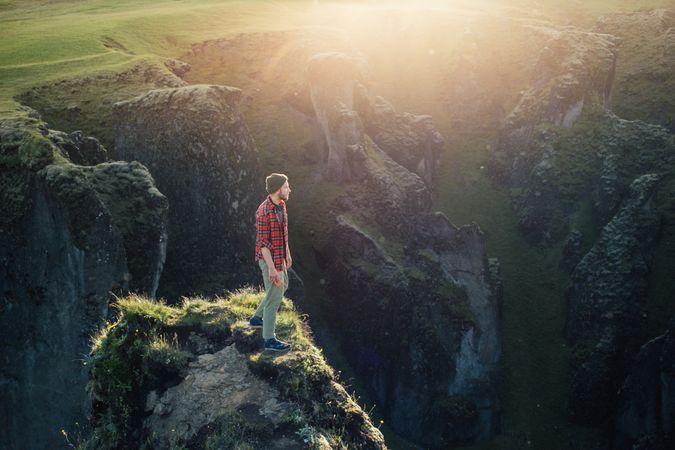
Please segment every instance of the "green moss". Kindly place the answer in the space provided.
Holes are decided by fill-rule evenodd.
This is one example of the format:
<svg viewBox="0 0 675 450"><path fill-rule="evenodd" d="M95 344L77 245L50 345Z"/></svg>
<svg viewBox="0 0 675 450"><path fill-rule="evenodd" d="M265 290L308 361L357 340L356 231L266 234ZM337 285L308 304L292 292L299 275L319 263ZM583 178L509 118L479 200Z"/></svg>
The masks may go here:
<svg viewBox="0 0 675 450"><path fill-rule="evenodd" d="M381 227L371 219L377 215L374 211L364 208L359 213L353 212L342 216L356 228L372 239L375 244L385 256L390 257L398 265L402 264L405 258L403 245L395 236L389 236L384 233Z"/></svg>
<svg viewBox="0 0 675 450"><path fill-rule="evenodd" d="M223 450L227 449L246 450L254 450L260 447L261 442L271 435L271 430L267 427L257 427L253 425L240 414L236 412L232 412L222 416L215 420L209 436L206 440L205 445L205 450Z"/></svg>
<svg viewBox="0 0 675 450"><path fill-rule="evenodd" d="M14 169L21 167L31 170L36 171L50 164L60 164L68 161L62 154L58 147L42 134L42 123L32 119L14 119L0 122L0 169Z"/></svg>

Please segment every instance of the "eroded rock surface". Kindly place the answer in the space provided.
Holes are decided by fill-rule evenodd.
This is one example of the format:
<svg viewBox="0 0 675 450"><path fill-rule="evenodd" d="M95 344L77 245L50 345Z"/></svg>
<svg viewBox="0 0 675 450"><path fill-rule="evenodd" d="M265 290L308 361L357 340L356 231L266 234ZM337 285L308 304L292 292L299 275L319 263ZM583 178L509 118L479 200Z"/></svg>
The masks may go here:
<svg viewBox="0 0 675 450"><path fill-rule="evenodd" d="M629 449L672 448L675 444L675 316L670 322L667 332L643 345L630 369L629 374L618 393L618 400L614 447L618 449Z"/></svg>
<svg viewBox="0 0 675 450"><path fill-rule="evenodd" d="M224 86L197 85L183 88L156 90L114 106L116 155L118 159L139 161L148 167L161 191L168 197L171 207L169 211L169 244L160 287L162 294L171 297L191 292L219 292L224 288L235 288L258 281L252 260L254 213L264 189L263 179L258 173L257 151L237 106L242 93L238 89Z"/></svg>
<svg viewBox="0 0 675 450"><path fill-rule="evenodd" d="M185 377L181 383L168 389L159 397L155 391L150 392L146 400L146 411L151 412L150 416L144 420L144 426L149 434L158 436L156 443L160 448L169 448L179 442L188 442L203 428L228 412L239 410L246 410L259 417L255 419L268 422L271 427L278 426L291 411L292 406L287 402L280 400L278 391L254 375L247 366L246 358L232 344L213 354L203 354L190 364Z"/></svg>
<svg viewBox="0 0 675 450"><path fill-rule="evenodd" d="M585 424L597 424L612 413L616 401L616 392L624 376L628 362L640 343L634 340L642 324L641 304L645 297L653 247L660 225L659 216L655 209L653 196L658 185L658 177L654 175L645 175L632 182L629 200L605 227L598 241L577 266L572 275L572 286L567 294L569 309L565 330L566 338L574 347L572 380L569 406L572 419Z"/></svg>
<svg viewBox="0 0 675 450"><path fill-rule="evenodd" d="M358 181L366 175L361 164L367 161L363 154L368 144L364 138L364 133L385 153L396 162L422 178L430 186L445 142L434 126L431 116L397 112L391 104L381 97L372 95L367 87L369 77L367 64L363 59L340 53L322 53L310 58L307 69L307 78L311 107L310 114L315 114L328 148L325 170L328 176L334 179Z"/></svg>
<svg viewBox="0 0 675 450"><path fill-rule="evenodd" d="M75 421L84 425L90 406L85 391L88 369L85 364L90 338L102 325L107 316L111 291L119 292L132 288L153 296L163 259L166 200L156 189L148 171L137 163L106 163L95 166L79 166L70 163L59 145L53 142L54 136L63 136L36 120L5 120L0 125L0 310L0 415L4 432L0 438L0 448L56 448L64 444L60 429L76 430ZM143 218L149 219L147 223L138 223Z"/></svg>
<svg viewBox="0 0 675 450"><path fill-rule="evenodd" d="M412 122L400 122L392 111L379 113L356 106L359 99L364 99L358 77L360 62L344 54L320 54L310 60L309 80L313 109L330 151L324 165L327 177L367 188L360 195L341 197L333 207L335 224L325 248L320 249L329 279L330 302L322 307L330 313L331 324L340 335L344 352L397 432L425 446L439 448L488 438L499 430L497 390L499 357L501 352L498 321L499 288L489 267L482 234L477 226L454 227L444 215L431 212L431 195L420 175L404 167L409 148L403 145L397 155L393 147L384 152L363 126L367 119L388 136L406 135ZM378 108L387 107L381 102L367 106ZM382 114L380 122L368 114ZM433 129L427 127L427 137L435 135ZM380 139L388 146L394 140ZM437 155L438 146L428 154Z"/></svg>

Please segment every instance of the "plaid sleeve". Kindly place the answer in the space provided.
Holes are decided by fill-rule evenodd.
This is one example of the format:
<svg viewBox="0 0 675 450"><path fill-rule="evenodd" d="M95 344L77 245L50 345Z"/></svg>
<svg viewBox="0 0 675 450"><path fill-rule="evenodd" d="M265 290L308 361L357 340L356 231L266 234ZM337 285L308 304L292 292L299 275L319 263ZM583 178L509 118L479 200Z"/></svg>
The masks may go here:
<svg viewBox="0 0 675 450"><path fill-rule="evenodd" d="M272 246L269 239L270 239L271 227L270 228L269 218L264 212L261 207L256 213L256 245L259 247L267 247L271 252Z"/></svg>

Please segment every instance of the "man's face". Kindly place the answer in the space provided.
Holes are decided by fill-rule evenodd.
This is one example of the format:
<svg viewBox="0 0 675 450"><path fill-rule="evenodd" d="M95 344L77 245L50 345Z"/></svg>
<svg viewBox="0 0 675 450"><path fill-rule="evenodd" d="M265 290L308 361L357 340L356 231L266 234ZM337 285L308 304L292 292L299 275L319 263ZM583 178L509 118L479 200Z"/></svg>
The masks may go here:
<svg viewBox="0 0 675 450"><path fill-rule="evenodd" d="M280 189L279 194L280 199L287 201L289 197L289 195L291 191L288 181L286 181L282 186Z"/></svg>

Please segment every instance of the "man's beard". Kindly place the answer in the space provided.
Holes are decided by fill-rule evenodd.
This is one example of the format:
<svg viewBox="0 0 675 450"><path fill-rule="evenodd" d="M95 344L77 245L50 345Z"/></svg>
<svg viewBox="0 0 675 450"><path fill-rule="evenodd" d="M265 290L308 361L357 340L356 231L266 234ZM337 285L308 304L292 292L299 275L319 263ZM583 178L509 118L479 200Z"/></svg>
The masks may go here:
<svg viewBox="0 0 675 450"><path fill-rule="evenodd" d="M289 196L287 193L285 196L282 194L280 194L280 199L286 201L284 202L288 201Z"/></svg>

